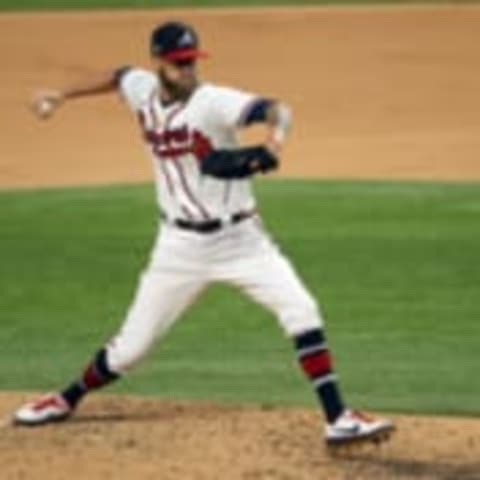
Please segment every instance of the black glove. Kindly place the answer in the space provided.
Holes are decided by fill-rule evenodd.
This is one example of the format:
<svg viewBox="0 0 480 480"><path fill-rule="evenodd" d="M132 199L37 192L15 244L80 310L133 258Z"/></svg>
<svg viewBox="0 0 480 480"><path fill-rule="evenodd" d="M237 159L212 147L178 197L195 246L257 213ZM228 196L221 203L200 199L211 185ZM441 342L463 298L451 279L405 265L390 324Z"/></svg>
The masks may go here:
<svg viewBox="0 0 480 480"><path fill-rule="evenodd" d="M215 150L208 155L201 163L201 170L203 174L209 175L223 179L238 179L250 177L258 172L265 173L278 167L278 159L265 146L255 146L231 150L222 149L220 150Z"/></svg>

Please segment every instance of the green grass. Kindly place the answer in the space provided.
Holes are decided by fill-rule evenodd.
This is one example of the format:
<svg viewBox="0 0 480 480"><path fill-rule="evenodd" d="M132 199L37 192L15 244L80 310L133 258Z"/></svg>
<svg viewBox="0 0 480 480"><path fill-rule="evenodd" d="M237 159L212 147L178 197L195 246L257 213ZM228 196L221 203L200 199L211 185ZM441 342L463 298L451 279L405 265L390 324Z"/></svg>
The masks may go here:
<svg viewBox="0 0 480 480"><path fill-rule="evenodd" d="M0 10L21 10L82 9L115 8L154 8L177 7L206 7L251 6L286 5L315 5L358 4L406 4L425 3L425 0L302 0L298 2L291 0L0 0ZM461 3L476 3L476 0L466 0L462 1L456 0L427 0L427 2L434 3L448 3L452 4Z"/></svg>
<svg viewBox="0 0 480 480"><path fill-rule="evenodd" d="M286 253L292 258L313 292L321 301L328 320L328 329L346 395L351 403L370 408L402 411L479 414L478 348L480 335L480 190L478 185L456 185L290 181L263 181L256 184L265 220ZM140 271L146 261L155 231L156 213L151 186L120 186L105 188L11 192L0 193L0 384L2 389L53 389L75 376L90 354L117 329L130 300ZM313 405L313 396L296 367L291 347L270 315L231 289L219 286L211 289L134 374L124 379L113 391L191 399L300 405Z"/></svg>

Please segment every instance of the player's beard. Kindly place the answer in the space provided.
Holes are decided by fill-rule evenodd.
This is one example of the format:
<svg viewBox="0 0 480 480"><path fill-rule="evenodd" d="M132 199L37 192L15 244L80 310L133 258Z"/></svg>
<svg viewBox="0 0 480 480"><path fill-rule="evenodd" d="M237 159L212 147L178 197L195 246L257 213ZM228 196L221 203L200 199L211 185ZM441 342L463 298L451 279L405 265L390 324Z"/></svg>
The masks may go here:
<svg viewBox="0 0 480 480"><path fill-rule="evenodd" d="M171 100L179 100L184 101L188 99L195 89L198 83L196 77L193 81L191 85L186 86L172 81L161 71L159 71L159 75L162 87L166 90Z"/></svg>

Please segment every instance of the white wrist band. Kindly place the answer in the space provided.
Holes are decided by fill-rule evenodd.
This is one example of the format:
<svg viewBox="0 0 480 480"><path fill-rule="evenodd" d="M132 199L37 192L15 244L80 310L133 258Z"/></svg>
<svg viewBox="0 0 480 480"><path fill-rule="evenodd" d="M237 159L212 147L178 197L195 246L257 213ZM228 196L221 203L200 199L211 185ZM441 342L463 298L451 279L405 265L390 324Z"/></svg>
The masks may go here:
<svg viewBox="0 0 480 480"><path fill-rule="evenodd" d="M276 125L273 130L272 139L277 143L283 143L285 140L291 128L291 120L292 116L289 108L282 104L278 104L278 120Z"/></svg>

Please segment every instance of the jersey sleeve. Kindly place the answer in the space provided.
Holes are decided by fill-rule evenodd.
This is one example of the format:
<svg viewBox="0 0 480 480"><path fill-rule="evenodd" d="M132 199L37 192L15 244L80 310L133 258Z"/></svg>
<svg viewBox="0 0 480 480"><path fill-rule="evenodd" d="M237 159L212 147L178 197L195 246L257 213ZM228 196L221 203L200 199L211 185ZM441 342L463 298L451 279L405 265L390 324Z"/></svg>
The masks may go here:
<svg viewBox="0 0 480 480"><path fill-rule="evenodd" d="M118 86L121 96L132 110L135 111L139 110L149 99L152 94L159 86L157 77L151 72L137 68L128 68L122 72L118 80Z"/></svg>
<svg viewBox="0 0 480 480"><path fill-rule="evenodd" d="M250 114L262 97L252 93L236 89L225 87L216 87L213 99L213 110L214 120L218 127L228 129L233 129L243 127L247 125Z"/></svg>

